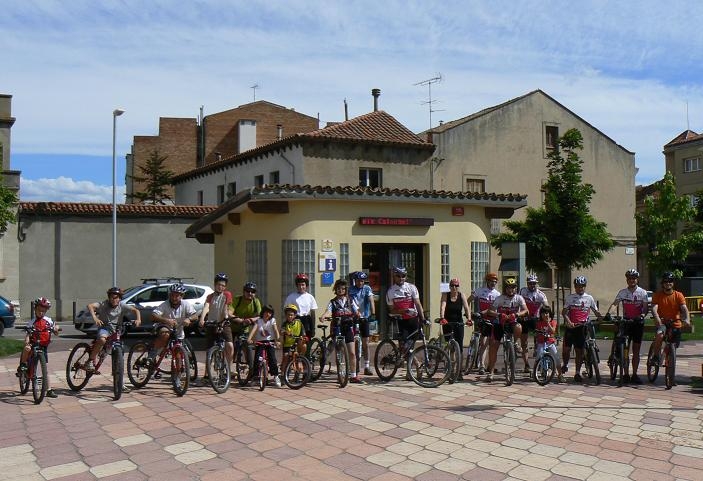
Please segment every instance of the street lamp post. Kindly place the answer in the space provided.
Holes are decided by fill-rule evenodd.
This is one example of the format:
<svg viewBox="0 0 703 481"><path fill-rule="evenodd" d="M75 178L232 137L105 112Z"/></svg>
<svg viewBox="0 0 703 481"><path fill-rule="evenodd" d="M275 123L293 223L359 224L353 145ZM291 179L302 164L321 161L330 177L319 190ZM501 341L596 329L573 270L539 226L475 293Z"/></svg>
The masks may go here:
<svg viewBox="0 0 703 481"><path fill-rule="evenodd" d="M116 192L116 127L116 118L124 113L123 109L118 108L113 111L112 161L112 286L117 286L117 215Z"/></svg>

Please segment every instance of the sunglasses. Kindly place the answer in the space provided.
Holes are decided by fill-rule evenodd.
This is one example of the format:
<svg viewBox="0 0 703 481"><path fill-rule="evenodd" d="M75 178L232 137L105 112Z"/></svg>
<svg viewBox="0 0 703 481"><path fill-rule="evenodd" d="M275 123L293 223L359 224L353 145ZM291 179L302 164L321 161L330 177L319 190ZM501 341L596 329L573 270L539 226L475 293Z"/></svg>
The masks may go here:
<svg viewBox="0 0 703 481"><path fill-rule="evenodd" d="M244 290L244 292L249 293L256 293L256 290L252 290L248 289L246 290Z"/></svg>
<svg viewBox="0 0 703 481"><path fill-rule="evenodd" d="M398 274L394 274L394 277L405 278L408 276L406 275Z"/></svg>
<svg viewBox="0 0 703 481"><path fill-rule="evenodd" d="M456 288L461 287L457 284L450 284L449 287L453 287Z"/></svg>

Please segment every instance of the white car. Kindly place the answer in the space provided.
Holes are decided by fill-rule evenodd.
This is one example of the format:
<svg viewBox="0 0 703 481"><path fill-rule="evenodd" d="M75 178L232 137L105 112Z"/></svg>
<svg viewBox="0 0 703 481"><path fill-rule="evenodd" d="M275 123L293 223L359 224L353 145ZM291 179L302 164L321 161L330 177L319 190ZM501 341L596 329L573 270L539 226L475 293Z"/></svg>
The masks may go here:
<svg viewBox="0 0 703 481"><path fill-rule="evenodd" d="M140 327L131 326L128 331L148 331L152 329L153 323L151 318L152 310L163 302L168 299L168 287L180 280L173 278L165 279L143 279L143 284L125 290L123 300L126 304L137 308L140 312L142 321ZM191 303L199 314L203 310L206 297L214 291L210 286L182 283L187 289L183 299ZM79 330L91 336L95 335L97 328L86 306L74 317L74 326ZM191 325L189 332L196 332L201 334L196 325Z"/></svg>

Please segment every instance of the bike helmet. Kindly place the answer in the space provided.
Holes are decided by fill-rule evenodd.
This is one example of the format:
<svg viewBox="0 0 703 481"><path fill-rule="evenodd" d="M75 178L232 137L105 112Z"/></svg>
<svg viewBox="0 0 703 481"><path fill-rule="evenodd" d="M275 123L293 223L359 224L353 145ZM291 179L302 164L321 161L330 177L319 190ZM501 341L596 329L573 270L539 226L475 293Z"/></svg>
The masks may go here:
<svg viewBox="0 0 703 481"><path fill-rule="evenodd" d="M538 278L536 274L529 274L526 279L527 284L528 283L532 283L532 282L536 283L538 282Z"/></svg>
<svg viewBox="0 0 703 481"><path fill-rule="evenodd" d="M633 269L628 269L625 274L626 277L631 278L638 278L640 274L639 273L636 269L632 268Z"/></svg>
<svg viewBox="0 0 703 481"><path fill-rule="evenodd" d="M450 280L449 284L450 286L455 285L453 286L459 287L460 285L460 279L458 278L454 278Z"/></svg>
<svg viewBox="0 0 703 481"><path fill-rule="evenodd" d="M214 283L223 282L226 284L227 282L228 284L228 275L225 273L219 273L215 275L214 279Z"/></svg>
<svg viewBox="0 0 703 481"><path fill-rule="evenodd" d="M295 283L304 283L309 286L309 277L304 273L298 273L295 278Z"/></svg>
<svg viewBox="0 0 703 481"><path fill-rule="evenodd" d="M403 267L399 266L394 266L392 270L393 274L394 275L398 275L402 277L408 276L407 275L407 269Z"/></svg>
<svg viewBox="0 0 703 481"><path fill-rule="evenodd" d="M574 280L573 282L575 286L586 286L587 284L587 280L585 276L577 276Z"/></svg>
<svg viewBox="0 0 703 481"><path fill-rule="evenodd" d="M275 312L273 306L269 304L264 306L261 309L260 315L261 315L262 317L265 312L270 312L271 316L273 317Z"/></svg>
<svg viewBox="0 0 703 481"><path fill-rule="evenodd" d="M666 273L662 274L661 280L662 282L669 281L674 281L675 279L675 277L673 273L671 272L664 272Z"/></svg>
<svg viewBox="0 0 703 481"><path fill-rule="evenodd" d="M284 312L291 311L292 311L296 314L298 313L298 309L297 305L293 304L287 304L284 308Z"/></svg>
<svg viewBox="0 0 703 481"><path fill-rule="evenodd" d="M498 281L498 277L496 273L494 273L490 272L492 273L487 273L485 277L485 281L492 281L496 282Z"/></svg>
<svg viewBox="0 0 703 481"><path fill-rule="evenodd" d="M186 287L181 283L176 283L171 285L170 285L168 290L170 294L171 293L185 294L186 290Z"/></svg>
<svg viewBox="0 0 703 481"><path fill-rule="evenodd" d="M122 298L124 294L123 290L116 286L107 290L107 296L109 297L115 295L116 295L120 298Z"/></svg>
<svg viewBox="0 0 703 481"><path fill-rule="evenodd" d="M504 280L503 285L505 287L517 287L517 283L516 279L512 277L509 277Z"/></svg>
<svg viewBox="0 0 703 481"><path fill-rule="evenodd" d="M34 305L35 307L39 306L43 307L47 309L51 308L51 303L47 298L43 297L38 298L34 300Z"/></svg>
<svg viewBox="0 0 703 481"><path fill-rule="evenodd" d="M245 291L249 291L256 292L257 288L257 284L251 281L249 281L244 284L243 289Z"/></svg>
<svg viewBox="0 0 703 481"><path fill-rule="evenodd" d="M355 271L352 276L352 280L364 280L368 279L368 275L365 272L361 271Z"/></svg>

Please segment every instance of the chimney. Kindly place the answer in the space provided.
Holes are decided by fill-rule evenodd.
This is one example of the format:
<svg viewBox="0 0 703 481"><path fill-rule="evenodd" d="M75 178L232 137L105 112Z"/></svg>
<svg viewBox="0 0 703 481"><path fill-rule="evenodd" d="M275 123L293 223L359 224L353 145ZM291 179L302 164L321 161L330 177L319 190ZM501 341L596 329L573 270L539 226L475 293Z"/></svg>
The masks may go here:
<svg viewBox="0 0 703 481"><path fill-rule="evenodd" d="M283 137L283 128L282 124L277 124L277 140L281 140Z"/></svg>
<svg viewBox="0 0 703 481"><path fill-rule="evenodd" d="M214 152L216 158L216 162L220 162L222 160L222 156L221 152Z"/></svg>
<svg viewBox="0 0 703 481"><path fill-rule="evenodd" d="M380 95L381 91L381 90L377 88L373 88L371 92L373 97L374 97L374 111L378 111L378 99Z"/></svg>

